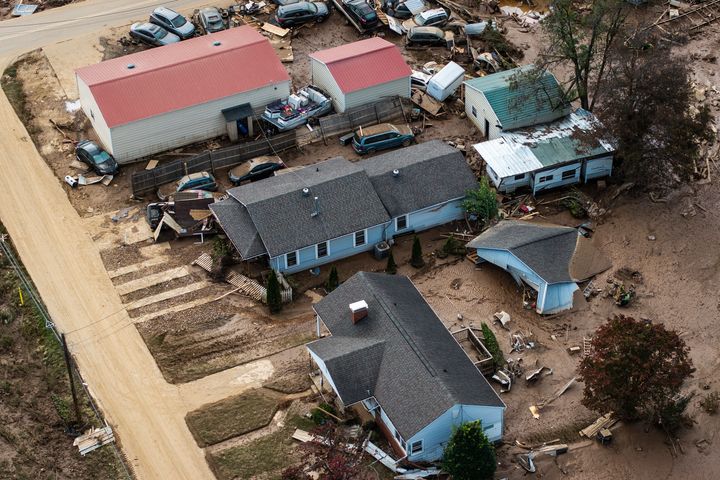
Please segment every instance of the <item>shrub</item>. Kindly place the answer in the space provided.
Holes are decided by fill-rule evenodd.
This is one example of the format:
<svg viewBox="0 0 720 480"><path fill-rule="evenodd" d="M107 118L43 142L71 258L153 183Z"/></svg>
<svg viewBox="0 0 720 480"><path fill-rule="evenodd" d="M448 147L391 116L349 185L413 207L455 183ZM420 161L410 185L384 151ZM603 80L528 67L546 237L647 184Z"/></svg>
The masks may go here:
<svg viewBox="0 0 720 480"><path fill-rule="evenodd" d="M712 392L705 396L700 402L701 407L705 410L705 412L711 415L716 414L720 406L720 394L717 392Z"/></svg>
<svg viewBox="0 0 720 480"><path fill-rule="evenodd" d="M313 409L311 413L311 419L314 423L318 425L322 425L328 421L331 417L325 412L328 412L333 415L337 415L336 409L331 405L327 403L321 403L318 408Z"/></svg>
<svg viewBox="0 0 720 480"><path fill-rule="evenodd" d="M481 326L483 337L483 342L486 348L487 348L493 359L493 362L496 368L500 368L505 364L504 355L500 348L496 338L494 334L487 324L484 321Z"/></svg>
<svg viewBox="0 0 720 480"><path fill-rule="evenodd" d="M397 265L396 265L392 251L391 251L388 256L387 263L385 270L386 273L394 275L397 271Z"/></svg>
<svg viewBox="0 0 720 480"><path fill-rule="evenodd" d="M413 241L411 258L410 263L414 268L422 268L425 264L422 252L422 248L419 237L415 236Z"/></svg>
<svg viewBox="0 0 720 480"><path fill-rule="evenodd" d="M281 291L279 281L274 270L271 270L268 279L266 287L267 289L267 302L270 313L273 314L279 313L282 309L282 302Z"/></svg>
<svg viewBox="0 0 720 480"><path fill-rule="evenodd" d="M339 285L339 278L336 266L332 265L326 284L326 291L331 292L336 289Z"/></svg>
<svg viewBox="0 0 720 480"><path fill-rule="evenodd" d="M453 434L444 451L442 469L451 474L454 480L493 480L496 467L496 458L494 449L485 435L480 420L461 425Z"/></svg>

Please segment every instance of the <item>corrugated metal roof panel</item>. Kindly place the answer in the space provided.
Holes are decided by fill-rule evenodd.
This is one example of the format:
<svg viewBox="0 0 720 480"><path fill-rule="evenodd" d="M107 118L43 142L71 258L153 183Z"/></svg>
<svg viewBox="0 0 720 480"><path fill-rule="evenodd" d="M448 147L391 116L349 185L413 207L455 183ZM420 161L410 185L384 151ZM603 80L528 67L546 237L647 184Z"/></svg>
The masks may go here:
<svg viewBox="0 0 720 480"><path fill-rule="evenodd" d="M465 82L466 86L483 93L487 99L505 131L548 122L558 119L570 113L570 105L566 100L555 77L548 71L541 72L539 78L529 74L535 69L535 65L526 65L517 68L473 79Z"/></svg>
<svg viewBox="0 0 720 480"><path fill-rule="evenodd" d="M250 27L244 26L113 59L76 70L77 77L88 85L107 123L110 128L135 121L278 83L289 81L289 77L268 40Z"/></svg>
<svg viewBox="0 0 720 480"><path fill-rule="evenodd" d="M347 94L355 91L396 80L405 77L410 77L412 71L403 58L398 48L393 44L377 37L368 39L313 53L309 57L326 65L342 92Z"/></svg>

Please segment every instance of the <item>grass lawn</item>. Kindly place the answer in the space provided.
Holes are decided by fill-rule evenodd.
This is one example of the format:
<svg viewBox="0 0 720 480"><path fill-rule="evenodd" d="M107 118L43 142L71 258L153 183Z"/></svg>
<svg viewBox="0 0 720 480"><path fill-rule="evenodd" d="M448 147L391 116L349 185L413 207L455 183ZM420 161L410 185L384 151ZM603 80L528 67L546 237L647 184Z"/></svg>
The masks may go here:
<svg viewBox="0 0 720 480"><path fill-rule="evenodd" d="M291 438L292 433L298 428L308 431L314 428L315 424L310 420L298 415L288 416L283 428L271 434L244 445L230 448L208 456L209 463L219 480L230 480L236 478L254 478L263 474L275 474L269 478L279 478L280 471L293 463L292 453L299 443Z"/></svg>
<svg viewBox="0 0 720 480"><path fill-rule="evenodd" d="M268 425L279 407L280 396L266 389L256 389L203 407L188 414L185 421L200 447L205 447L258 429Z"/></svg>

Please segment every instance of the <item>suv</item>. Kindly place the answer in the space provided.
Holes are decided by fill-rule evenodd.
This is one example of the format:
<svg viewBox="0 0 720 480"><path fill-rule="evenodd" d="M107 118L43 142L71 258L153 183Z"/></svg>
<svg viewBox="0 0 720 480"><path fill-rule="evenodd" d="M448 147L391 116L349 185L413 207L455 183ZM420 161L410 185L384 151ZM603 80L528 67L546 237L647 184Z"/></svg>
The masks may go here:
<svg viewBox="0 0 720 480"><path fill-rule="evenodd" d="M228 173L230 181L236 186L247 181L253 182L259 180L271 177L277 171L285 168L285 164L278 159L275 161L263 161L273 157L259 157L232 169Z"/></svg>
<svg viewBox="0 0 720 480"><path fill-rule="evenodd" d="M364 0L352 0L344 3L351 15L356 18L361 27L368 29L375 27L379 21L377 14L373 8Z"/></svg>
<svg viewBox="0 0 720 480"><path fill-rule="evenodd" d="M319 23L323 22L329 15L329 10L326 4L321 2L310 2L303 1L293 4L280 6L277 10L275 17L277 24L283 28L287 28L304 24L313 21Z"/></svg>
<svg viewBox="0 0 720 480"><path fill-rule="evenodd" d="M195 35L195 26L183 16L173 10L162 6L155 9L151 14L149 19L150 23L157 25L174 34L183 39L187 39Z"/></svg>
<svg viewBox="0 0 720 480"><path fill-rule="evenodd" d="M182 39L174 34L157 25L149 23L133 23L130 28L130 36L152 46L163 46L178 42Z"/></svg>
<svg viewBox="0 0 720 480"><path fill-rule="evenodd" d="M418 45L425 45L429 46L434 45L447 45L447 41L445 37L445 32L437 27L412 27L408 32L405 39L407 46Z"/></svg>
<svg viewBox="0 0 720 480"><path fill-rule="evenodd" d="M213 33L225 30L225 24L221 15L217 8L211 7L201 8L198 14L198 20L206 33Z"/></svg>
<svg viewBox="0 0 720 480"><path fill-rule="evenodd" d="M358 154L369 154L381 150L400 146L407 147L413 142L414 136L409 126L397 126L386 123L364 128L358 129L353 136L352 142L353 148Z"/></svg>
<svg viewBox="0 0 720 480"><path fill-rule="evenodd" d="M93 141L85 140L78 143L75 150L76 158L89 166L99 175L115 175L118 171L118 165L114 158L107 152L103 150Z"/></svg>
<svg viewBox="0 0 720 480"><path fill-rule="evenodd" d="M176 183L176 192L179 192L187 190L194 190L217 191L218 186L213 175L207 172L200 172L184 176Z"/></svg>

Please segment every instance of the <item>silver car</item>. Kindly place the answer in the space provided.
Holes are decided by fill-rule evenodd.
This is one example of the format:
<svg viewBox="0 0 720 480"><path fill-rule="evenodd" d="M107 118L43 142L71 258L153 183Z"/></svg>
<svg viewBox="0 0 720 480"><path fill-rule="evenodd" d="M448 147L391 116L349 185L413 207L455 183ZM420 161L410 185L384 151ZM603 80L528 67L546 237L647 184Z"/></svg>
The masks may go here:
<svg viewBox="0 0 720 480"><path fill-rule="evenodd" d="M130 36L150 45L161 46L179 42L181 39L176 35L167 31L163 28L150 23L136 23L130 26Z"/></svg>
<svg viewBox="0 0 720 480"><path fill-rule="evenodd" d="M207 33L212 33L224 30L226 28L221 15L217 8L210 7L200 9L198 16L198 20Z"/></svg>
<svg viewBox="0 0 720 480"><path fill-rule="evenodd" d="M185 39L193 37L195 32L195 26L183 16L173 10L163 6L162 6L155 9L151 14L149 19L150 23L157 25L180 37L180 38Z"/></svg>

